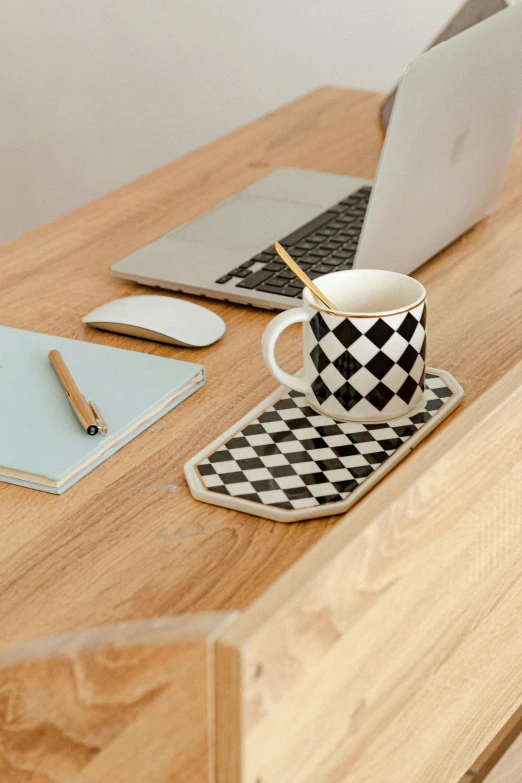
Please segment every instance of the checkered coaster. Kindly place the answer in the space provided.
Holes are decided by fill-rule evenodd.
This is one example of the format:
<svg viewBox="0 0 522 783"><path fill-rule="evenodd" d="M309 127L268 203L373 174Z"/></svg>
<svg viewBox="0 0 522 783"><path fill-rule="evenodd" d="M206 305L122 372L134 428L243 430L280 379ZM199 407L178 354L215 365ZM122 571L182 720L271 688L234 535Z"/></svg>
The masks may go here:
<svg viewBox="0 0 522 783"><path fill-rule="evenodd" d="M207 490L289 510L306 508L344 500L447 402L453 393L438 375L426 372L424 398L411 416L378 423L337 422L318 413L309 406L304 395L291 390L278 400L197 466L203 483Z"/></svg>
<svg viewBox="0 0 522 783"><path fill-rule="evenodd" d="M310 354L306 361L305 375L310 381L311 389L317 402L329 414L365 420L384 412L394 417L419 393L423 380L426 339L426 306L424 302L413 310L382 318L340 319L332 314L317 312L305 327Z"/></svg>

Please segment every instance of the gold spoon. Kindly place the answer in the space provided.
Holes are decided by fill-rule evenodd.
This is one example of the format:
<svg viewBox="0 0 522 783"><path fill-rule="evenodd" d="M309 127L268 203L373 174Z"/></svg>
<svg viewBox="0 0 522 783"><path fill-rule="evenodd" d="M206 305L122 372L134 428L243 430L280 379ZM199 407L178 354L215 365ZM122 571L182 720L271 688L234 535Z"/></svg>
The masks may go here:
<svg viewBox="0 0 522 783"><path fill-rule="evenodd" d="M279 257L305 286L328 308L334 311L337 309L320 290L292 258L286 250L276 241L274 243L274 247Z"/></svg>

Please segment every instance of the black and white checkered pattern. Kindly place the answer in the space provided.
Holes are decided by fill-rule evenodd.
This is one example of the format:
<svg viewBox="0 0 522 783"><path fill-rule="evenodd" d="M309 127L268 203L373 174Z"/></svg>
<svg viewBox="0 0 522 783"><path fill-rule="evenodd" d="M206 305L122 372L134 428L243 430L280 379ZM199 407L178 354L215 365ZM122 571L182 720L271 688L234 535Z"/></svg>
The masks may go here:
<svg viewBox="0 0 522 783"><path fill-rule="evenodd" d="M318 311L305 326L305 376L310 384L313 397L310 401L321 407L328 415L360 420L378 418L383 414L391 417L403 414L415 397L420 399L424 380L426 333L426 305L424 301L411 311L381 318L342 317Z"/></svg>
<svg viewBox="0 0 522 783"><path fill-rule="evenodd" d="M303 394L291 390L197 466L201 479L207 490L287 510L300 509L344 500L447 402L453 393L438 375L427 373L425 377L424 399L410 416L377 423L337 422L312 410Z"/></svg>

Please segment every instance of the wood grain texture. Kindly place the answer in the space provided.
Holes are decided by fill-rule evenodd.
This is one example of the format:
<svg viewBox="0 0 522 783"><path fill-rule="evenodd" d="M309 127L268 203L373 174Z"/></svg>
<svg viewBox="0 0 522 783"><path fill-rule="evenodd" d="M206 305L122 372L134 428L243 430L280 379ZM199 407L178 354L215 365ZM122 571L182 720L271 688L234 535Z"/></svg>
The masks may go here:
<svg viewBox="0 0 522 783"><path fill-rule="evenodd" d="M521 631L514 620L522 611L522 491L522 363L444 430L444 436L426 446L425 455L391 476L388 488L390 502L378 510L378 492L362 501L219 638L217 648L218 783L365 783L370 780L418 783L456 783L522 704Z"/></svg>
<svg viewBox="0 0 522 783"><path fill-rule="evenodd" d="M370 177L375 171L381 144L378 116L380 96L325 87L216 142L5 246L0 253L0 308L3 324L201 362L207 366L208 384L60 498L0 484L0 610L3 646L87 626L188 611L244 608L317 541L336 520L323 520L293 527L260 522L244 515L204 505L192 500L182 476L182 463L272 390L274 382L263 366L259 340L271 314L239 306L210 302L210 307L224 317L229 329L221 343L206 349L186 350L90 330L79 321L82 315L108 299L148 290L108 276L110 264L280 165L294 165ZM522 148L519 143L498 211L418 272L429 294L429 363L453 372L466 390L465 406L480 395L513 364L518 346L513 314L520 305L519 261L522 249L518 200L522 193ZM297 330L282 341L281 360L291 371L299 367Z"/></svg>
<svg viewBox="0 0 522 783"><path fill-rule="evenodd" d="M109 626L42 640L11 649L0 656L0 780L4 783L59 783L131 780L159 783L182 780L204 783L213 777L213 647L216 633L234 618L234 613L208 613Z"/></svg>
<svg viewBox="0 0 522 783"><path fill-rule="evenodd" d="M457 783L483 783L493 768L499 761L512 745L519 737L522 730L522 708L518 708L509 719L498 733L474 761L470 768Z"/></svg>
<svg viewBox="0 0 522 783"><path fill-rule="evenodd" d="M517 710L505 724L500 731L474 762L470 768L469 773L474 779L474 783L482 783L502 756L506 753L511 746L519 737L522 731L522 707Z"/></svg>
<svg viewBox="0 0 522 783"><path fill-rule="evenodd" d="M187 350L88 329L81 322L81 316L111 298L150 290L109 276L110 264L280 165L303 165L334 170L348 166L356 174L373 174L380 149L376 95L329 89L316 92L226 137L3 247L0 253L0 311L3 324L203 363L207 370L207 385L62 496L55 497L0 483L0 647L84 627L181 612L244 607L314 543L334 520L316 522L294 530L201 504L191 498L182 475L183 463L275 388L261 358L260 337L271 315L265 311L209 302L209 306L224 317L228 330L220 344L205 349ZM287 366L297 368L299 359L291 354L298 337L291 334L282 355ZM346 144L346 127L352 127L349 151Z"/></svg>
<svg viewBox="0 0 522 783"><path fill-rule="evenodd" d="M287 526L194 502L183 481L182 464L274 389L261 357L260 339L271 313L215 302L209 304L227 323L227 334L217 346L191 351L89 330L79 318L108 299L147 290L108 276L110 264L279 166L299 166L371 178L376 170L381 140L377 113L381 96L326 87L8 245L0 251L0 313L6 325L200 362L207 367L209 384L60 498L0 483L0 647L90 626L191 611L247 609L223 643L219 662L231 717L245 719L244 783L285 779L291 754L292 783L317 773L313 783L372 780L404 780L443 783L456 781L517 708L519 683L513 651L520 632L510 617L517 600L519 562L516 442L508 437L503 443L503 468L475 488L472 469L479 458L478 423L484 419L490 447L521 415L507 400L521 379L510 373L490 397L489 389L521 359L522 143L517 144L498 210L416 273L427 289L429 302L429 364L451 371L467 391L462 408L346 517ZM49 650L46 665L4 657L1 690L0 759L16 783L137 779L136 766L149 746L161 765L142 768L147 783L170 779L170 731L176 735L184 708L198 726L203 702L186 694L181 684L194 681L203 662L201 638L188 656L186 644L157 644L140 646L136 679L102 677L89 651L73 653L74 663ZM281 339L280 360L291 372L299 367L298 330ZM102 704L76 705L71 684L78 669ZM177 758L185 779L199 783L197 761L190 755ZM231 739L229 757L230 783L238 778L242 759ZM493 399L508 406L487 420ZM168 679L166 668L183 674L177 687ZM440 471L450 479L439 493ZM129 710L117 708L127 693ZM325 557L332 563L324 579Z"/></svg>
<svg viewBox="0 0 522 783"><path fill-rule="evenodd" d="M293 526L279 525L195 502L189 494L182 473L183 463L275 388L261 358L260 339L271 313L209 301L209 306L224 317L228 329L221 343L206 349L187 350L90 330L82 325L80 316L109 299L149 290L108 276L110 264L282 164L371 177L375 173L381 142L378 115L379 95L325 87L131 184L9 244L0 251L0 308L2 324L200 362L207 366L207 385L59 498L0 483L0 646L90 626L188 611L244 609L335 524L335 518ZM466 389L465 408L515 363L519 335L514 319L521 297L519 274L522 242L518 204L522 193L522 145L518 144L498 211L418 272L429 297L429 363L451 371ZM299 367L298 329L281 339L280 361L291 371Z"/></svg>
<svg viewBox="0 0 522 783"><path fill-rule="evenodd" d="M522 780L522 735L520 735L513 743L485 779L484 783L520 783Z"/></svg>

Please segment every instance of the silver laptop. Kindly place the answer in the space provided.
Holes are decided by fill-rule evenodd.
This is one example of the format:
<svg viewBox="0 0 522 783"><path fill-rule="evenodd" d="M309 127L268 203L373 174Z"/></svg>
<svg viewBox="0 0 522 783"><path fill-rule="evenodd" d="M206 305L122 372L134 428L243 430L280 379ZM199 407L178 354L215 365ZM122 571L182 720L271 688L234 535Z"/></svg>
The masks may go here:
<svg viewBox="0 0 522 783"><path fill-rule="evenodd" d="M416 58L402 76L375 181L299 169L278 169L210 210L111 266L113 275L153 286L274 309L284 309L300 304L301 285L275 254L271 244L278 239L313 278L331 271L350 268L381 268L410 273L489 213L497 199L522 115L522 3L511 6Z"/></svg>

